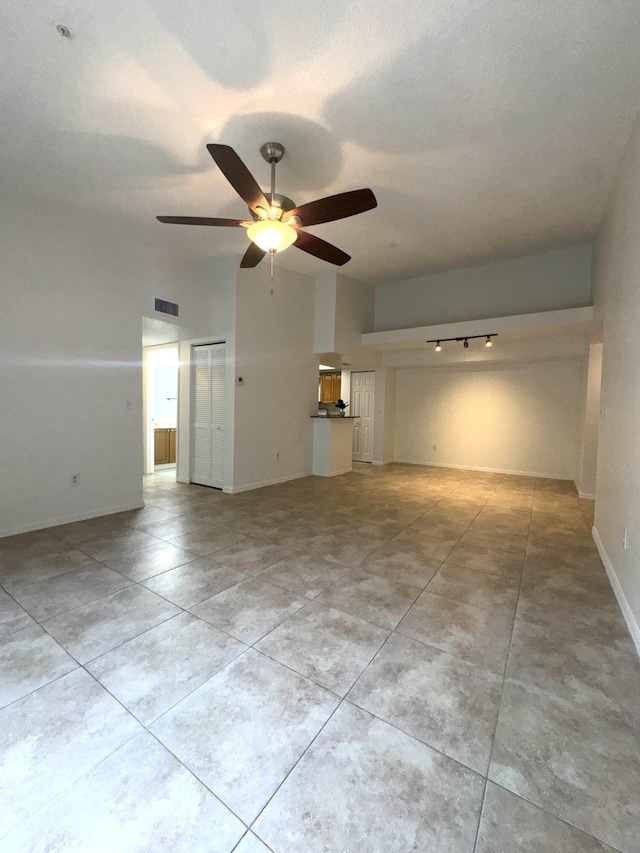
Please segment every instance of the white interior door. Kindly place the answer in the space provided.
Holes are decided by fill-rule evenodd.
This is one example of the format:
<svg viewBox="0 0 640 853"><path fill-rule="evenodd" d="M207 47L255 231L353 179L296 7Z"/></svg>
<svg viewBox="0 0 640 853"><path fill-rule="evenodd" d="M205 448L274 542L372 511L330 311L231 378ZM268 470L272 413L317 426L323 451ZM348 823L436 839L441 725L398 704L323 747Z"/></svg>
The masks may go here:
<svg viewBox="0 0 640 853"><path fill-rule="evenodd" d="M372 448L375 388L375 372L351 372L351 392L350 409L351 415L355 417L353 439L353 453L352 457L354 461L371 462L373 453Z"/></svg>
<svg viewBox="0 0 640 853"><path fill-rule="evenodd" d="M192 347L192 402L191 479L192 483L219 488L223 486L225 436L225 343L219 344L197 345Z"/></svg>

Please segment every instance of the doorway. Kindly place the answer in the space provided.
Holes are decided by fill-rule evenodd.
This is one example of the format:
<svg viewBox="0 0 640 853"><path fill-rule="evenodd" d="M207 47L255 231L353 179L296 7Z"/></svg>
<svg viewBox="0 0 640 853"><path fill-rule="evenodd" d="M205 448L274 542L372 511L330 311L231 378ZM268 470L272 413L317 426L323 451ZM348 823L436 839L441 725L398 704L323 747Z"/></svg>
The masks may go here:
<svg viewBox="0 0 640 853"><path fill-rule="evenodd" d="M151 347L144 350L145 410L144 474L155 473L174 478L176 474L177 456L178 379L179 363L178 344Z"/></svg>
<svg viewBox="0 0 640 853"><path fill-rule="evenodd" d="M375 388L375 371L370 371L362 372L351 372L351 415L355 418L353 436L353 450L352 457L353 461L367 462L371 463L373 459L373 439Z"/></svg>

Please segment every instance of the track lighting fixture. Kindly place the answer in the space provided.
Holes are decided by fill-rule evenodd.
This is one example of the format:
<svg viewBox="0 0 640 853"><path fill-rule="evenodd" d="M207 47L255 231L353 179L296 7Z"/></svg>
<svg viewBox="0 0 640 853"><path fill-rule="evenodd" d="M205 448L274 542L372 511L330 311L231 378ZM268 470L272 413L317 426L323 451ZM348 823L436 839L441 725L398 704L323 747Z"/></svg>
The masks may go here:
<svg viewBox="0 0 640 853"><path fill-rule="evenodd" d="M490 347L493 345L492 338L497 336L498 333L490 333L492 334L470 335L463 337L458 337L446 339L437 339L428 340L427 343L435 343L435 351L439 353L442 349L442 343L451 341L462 342L465 349L469 347L469 340L484 338L485 340L485 347Z"/></svg>

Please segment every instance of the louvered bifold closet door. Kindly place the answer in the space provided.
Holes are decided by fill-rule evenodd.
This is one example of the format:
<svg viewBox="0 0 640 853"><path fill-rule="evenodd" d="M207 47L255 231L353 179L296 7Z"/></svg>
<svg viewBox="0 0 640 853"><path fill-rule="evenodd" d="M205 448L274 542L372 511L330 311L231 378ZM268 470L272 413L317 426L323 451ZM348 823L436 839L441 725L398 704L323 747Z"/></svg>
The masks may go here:
<svg viewBox="0 0 640 853"><path fill-rule="evenodd" d="M192 375L192 448L191 481L198 484L219 488L223 486L225 436L225 344L220 344L193 346Z"/></svg>

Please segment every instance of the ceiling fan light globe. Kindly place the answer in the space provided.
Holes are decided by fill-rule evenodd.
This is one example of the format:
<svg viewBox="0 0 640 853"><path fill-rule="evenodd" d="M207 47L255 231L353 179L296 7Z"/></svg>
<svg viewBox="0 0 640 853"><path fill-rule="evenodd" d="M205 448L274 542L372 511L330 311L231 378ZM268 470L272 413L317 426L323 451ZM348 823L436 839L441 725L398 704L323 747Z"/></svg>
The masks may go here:
<svg viewBox="0 0 640 853"><path fill-rule="evenodd" d="M250 225L247 230L248 237L265 252L273 251L278 252L282 251L292 245L298 237L296 230L291 226L276 220L261 220Z"/></svg>

